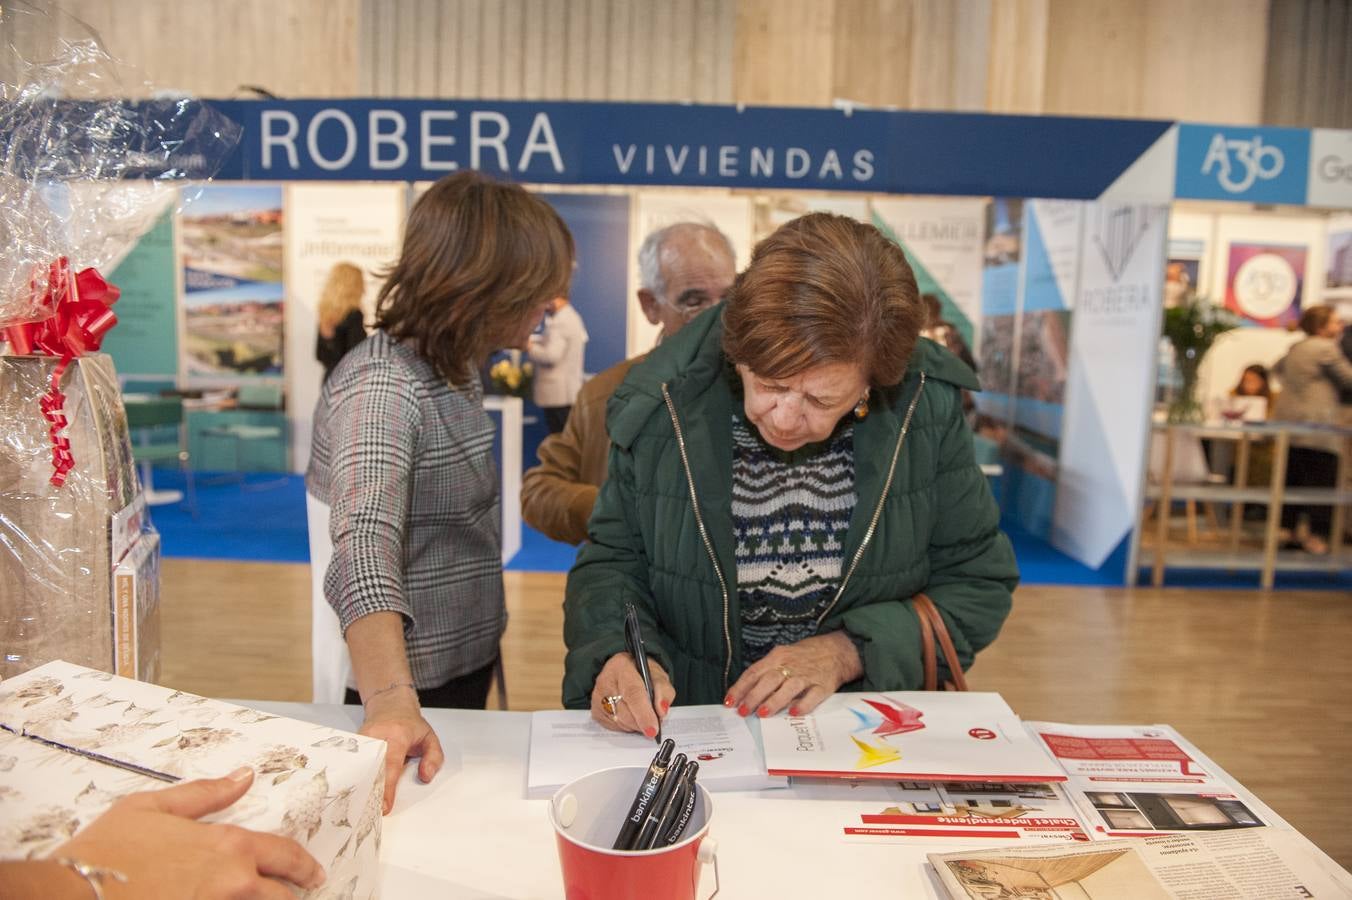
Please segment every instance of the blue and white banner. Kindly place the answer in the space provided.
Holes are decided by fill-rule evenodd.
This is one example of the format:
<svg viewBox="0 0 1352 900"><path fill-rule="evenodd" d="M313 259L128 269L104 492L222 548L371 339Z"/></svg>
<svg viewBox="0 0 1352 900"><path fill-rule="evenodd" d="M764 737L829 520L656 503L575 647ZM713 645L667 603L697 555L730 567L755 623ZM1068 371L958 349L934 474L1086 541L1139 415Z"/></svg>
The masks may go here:
<svg viewBox="0 0 1352 900"><path fill-rule="evenodd" d="M1139 512L1154 393L1153 352L1160 330L1168 207L1158 206L1094 204L1086 210L1074 320L1052 534L1052 545L1094 569L1100 567L1132 530Z"/></svg>
<svg viewBox="0 0 1352 900"><path fill-rule="evenodd" d="M364 99L213 102L244 128L243 143L218 177L237 180L424 180L472 167L517 180L551 184L675 185L963 195L1032 196L1095 199L1170 126L1170 122L886 111L650 104Z"/></svg>
<svg viewBox="0 0 1352 900"><path fill-rule="evenodd" d="M1179 126L1175 189L1175 196L1181 198L1303 205L1306 201L1310 154L1310 132L1302 129L1219 126L1183 124Z"/></svg>

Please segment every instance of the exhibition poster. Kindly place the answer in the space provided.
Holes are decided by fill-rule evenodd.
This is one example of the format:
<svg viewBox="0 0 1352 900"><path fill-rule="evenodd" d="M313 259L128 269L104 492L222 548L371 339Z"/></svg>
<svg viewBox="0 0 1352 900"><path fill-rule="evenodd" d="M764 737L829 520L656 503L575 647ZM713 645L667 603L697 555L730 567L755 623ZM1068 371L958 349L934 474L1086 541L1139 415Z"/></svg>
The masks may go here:
<svg viewBox="0 0 1352 900"><path fill-rule="evenodd" d="M294 463L302 472L309 459L313 411L318 400L324 372L316 357L319 303L327 280L336 265L343 263L357 267L363 274L365 288L361 303L367 327L373 323L376 297L385 271L398 257L406 211L407 193L401 184L309 183L288 185L286 197L285 260L287 299L285 310L286 383Z"/></svg>
<svg viewBox="0 0 1352 900"><path fill-rule="evenodd" d="M1295 325L1300 319L1308 251L1306 246L1235 242L1230 244L1225 299L1226 308L1242 316L1248 324L1272 328L1284 328Z"/></svg>
<svg viewBox="0 0 1352 900"><path fill-rule="evenodd" d="M972 198L880 198L871 201L871 223L902 247L914 270L920 292L934 295L940 300L944 321L953 326L973 353L979 352L980 333L977 326L981 317L982 257L985 201Z"/></svg>
<svg viewBox="0 0 1352 900"><path fill-rule="evenodd" d="M234 381L244 378L281 376L283 369L283 189L282 185L214 184L192 189L196 195L180 218L185 319L184 334L185 373L189 378Z"/></svg>
<svg viewBox="0 0 1352 900"><path fill-rule="evenodd" d="M178 371L178 339L173 216L166 212L110 273L108 280L122 291L116 307L118 325L105 336L101 348L113 358L119 376L157 376L172 382Z"/></svg>

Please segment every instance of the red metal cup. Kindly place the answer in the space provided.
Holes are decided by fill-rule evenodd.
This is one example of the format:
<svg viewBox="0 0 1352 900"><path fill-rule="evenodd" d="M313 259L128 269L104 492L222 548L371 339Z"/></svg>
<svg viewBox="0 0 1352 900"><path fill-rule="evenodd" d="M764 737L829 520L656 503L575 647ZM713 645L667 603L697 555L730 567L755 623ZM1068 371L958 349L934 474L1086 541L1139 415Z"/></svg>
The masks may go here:
<svg viewBox="0 0 1352 900"><path fill-rule="evenodd" d="M710 899L718 893L716 853L716 842L707 837L713 807L709 793L696 781L697 797L688 826L678 843L644 851L618 851L611 848L647 771L647 767L619 767L592 772L560 788L549 803L549 817L555 832L567 900L696 900L701 870L705 863L714 862L715 889Z"/></svg>

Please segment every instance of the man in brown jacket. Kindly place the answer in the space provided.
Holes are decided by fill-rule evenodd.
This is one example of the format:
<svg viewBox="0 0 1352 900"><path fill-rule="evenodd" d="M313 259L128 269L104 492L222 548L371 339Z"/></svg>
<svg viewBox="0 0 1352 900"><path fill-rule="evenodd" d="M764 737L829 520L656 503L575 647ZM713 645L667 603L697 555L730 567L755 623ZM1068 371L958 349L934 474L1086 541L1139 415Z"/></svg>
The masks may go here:
<svg viewBox="0 0 1352 900"><path fill-rule="evenodd" d="M544 439L538 450L540 464L524 473L521 493L523 518L529 525L555 540L578 544L587 539L587 524L598 490L606 475L609 440L605 430L606 403L640 356L623 361L588 380L577 396L563 430ZM735 255L729 239L712 225L684 221L658 230L646 237L638 253L641 286L636 296L649 323L661 326L660 340L676 333L698 313L722 300L735 278Z"/></svg>

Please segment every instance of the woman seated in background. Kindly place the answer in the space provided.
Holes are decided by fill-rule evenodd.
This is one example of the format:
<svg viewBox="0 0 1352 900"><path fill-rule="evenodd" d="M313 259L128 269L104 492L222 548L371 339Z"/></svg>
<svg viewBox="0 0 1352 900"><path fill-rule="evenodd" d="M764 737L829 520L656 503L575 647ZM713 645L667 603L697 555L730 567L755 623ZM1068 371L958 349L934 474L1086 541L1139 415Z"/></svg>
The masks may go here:
<svg viewBox="0 0 1352 900"><path fill-rule="evenodd" d="M812 214L788 223L760 244L724 304L705 312L634 368L612 398L606 425L612 441L608 475L590 519L590 536L569 576L565 604L565 706L585 708L607 728L653 734L673 699L690 704L724 703L746 714L806 713L837 690L898 690L922 686L921 628L909 598L925 591L939 608L964 666L996 636L1009 611L1018 572L1009 543L998 529L998 509L975 460L959 392L979 387L970 369L932 342L917 340L925 315L904 253L871 226L830 214ZM636 605L651 658L658 710L652 709L624 641L625 603Z"/></svg>
<svg viewBox="0 0 1352 900"><path fill-rule="evenodd" d="M524 347L552 299L568 292L574 250L572 238L560 217L546 202L515 185L497 183L473 171L438 180L415 204L408 219L401 255L377 297L377 330L343 359L323 388L316 410L307 491L329 508L328 527L334 553L324 578L324 595L337 614L350 653L357 690L346 701L364 705L363 734L387 740L385 807L388 812L406 756L422 756L419 775L427 782L443 762L441 747L421 712L422 707L484 707L506 620L502 574L498 472L493 456L495 428L484 408L478 370L496 348Z"/></svg>
<svg viewBox="0 0 1352 900"><path fill-rule="evenodd" d="M1253 364L1246 367L1231 394L1235 397L1261 397L1268 401L1272 400L1272 392L1270 387L1268 369L1260 364Z"/></svg>
<svg viewBox="0 0 1352 900"><path fill-rule="evenodd" d="M365 287L363 272L356 266L343 261L333 266L326 280L318 305L318 330L316 344L316 357L325 370L323 378L326 382L333 370L346 353L366 338L361 302Z"/></svg>
<svg viewBox="0 0 1352 900"><path fill-rule="evenodd" d="M1307 337L1294 345L1273 370L1281 381L1282 389L1276 400L1272 418L1289 422L1335 425L1352 425L1352 407L1340 404L1340 391L1352 390L1352 363L1342 353L1338 343L1345 327L1334 309L1326 305L1315 305L1303 310L1299 325ZM1334 487L1337 476L1337 437L1294 436L1288 457L1286 483L1288 487ZM1292 530L1291 542L1311 553L1328 553L1327 539L1331 530L1332 508L1328 506L1289 506L1283 506L1283 526Z"/></svg>

